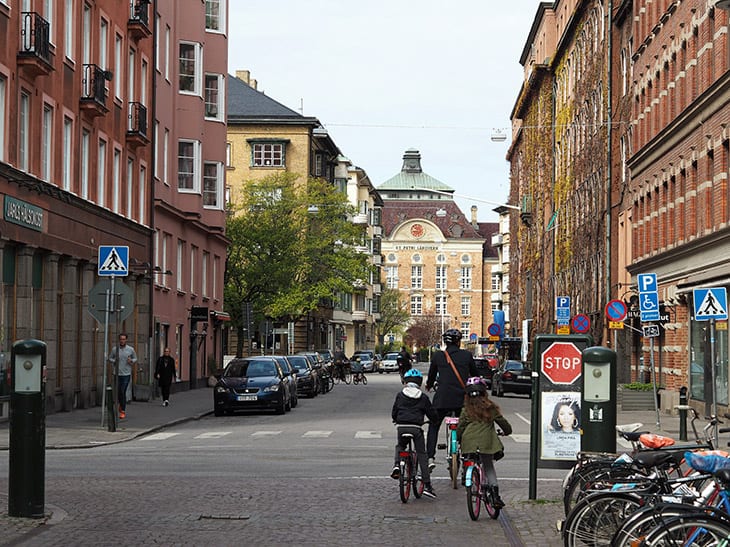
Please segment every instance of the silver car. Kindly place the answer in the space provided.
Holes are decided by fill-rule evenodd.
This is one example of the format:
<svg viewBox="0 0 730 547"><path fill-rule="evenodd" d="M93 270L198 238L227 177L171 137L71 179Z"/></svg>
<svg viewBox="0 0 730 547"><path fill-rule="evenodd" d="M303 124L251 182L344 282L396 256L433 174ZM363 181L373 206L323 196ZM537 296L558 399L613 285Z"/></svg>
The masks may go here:
<svg viewBox="0 0 730 547"><path fill-rule="evenodd" d="M381 363L380 367L379 372L388 372L399 372L398 361L399 352L390 352L385 355Z"/></svg>
<svg viewBox="0 0 730 547"><path fill-rule="evenodd" d="M355 351L350 360L352 362L359 360L363 367L363 372L375 372L377 369L377 363L374 352L369 350L359 350Z"/></svg>

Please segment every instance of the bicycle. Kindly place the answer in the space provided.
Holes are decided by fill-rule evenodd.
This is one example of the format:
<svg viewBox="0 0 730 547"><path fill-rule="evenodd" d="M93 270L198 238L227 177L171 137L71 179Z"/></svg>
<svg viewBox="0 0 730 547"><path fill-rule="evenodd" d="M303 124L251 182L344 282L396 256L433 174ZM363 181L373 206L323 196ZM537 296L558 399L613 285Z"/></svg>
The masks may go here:
<svg viewBox="0 0 730 547"><path fill-rule="evenodd" d="M470 518L475 521L479 519L482 502L491 519L498 519L500 512L500 506L496 505L496 494L494 490L494 486L489 484L487 480L486 474L482 466L479 452L474 455L465 455L463 463L465 474L465 482L467 501L467 506Z"/></svg>
<svg viewBox="0 0 730 547"><path fill-rule="evenodd" d="M351 383L352 377L351 369L349 363L336 363L335 366L334 377L334 381L337 383L343 382L348 385Z"/></svg>
<svg viewBox="0 0 730 547"><path fill-rule="evenodd" d="M417 453L414 446L414 435L406 431L402 432L398 431L398 437L407 441L406 448L399 451L399 467L400 471L399 480L399 492L402 503L407 503L412 490L416 499L421 498L425 485L419 472L417 472L418 466L418 460ZM406 426L409 427L421 427L417 426Z"/></svg>
<svg viewBox="0 0 730 547"><path fill-rule="evenodd" d="M367 379L364 373L362 364L358 360L352 368L352 384L356 385L361 382L363 385L367 385Z"/></svg>
<svg viewBox="0 0 730 547"><path fill-rule="evenodd" d="M459 476L459 472L461 457L460 446L457 439L457 429L460 418L453 416L445 416L446 432L446 443L439 444L438 449L447 449L447 454L446 458L448 466L451 484L454 489L458 489Z"/></svg>

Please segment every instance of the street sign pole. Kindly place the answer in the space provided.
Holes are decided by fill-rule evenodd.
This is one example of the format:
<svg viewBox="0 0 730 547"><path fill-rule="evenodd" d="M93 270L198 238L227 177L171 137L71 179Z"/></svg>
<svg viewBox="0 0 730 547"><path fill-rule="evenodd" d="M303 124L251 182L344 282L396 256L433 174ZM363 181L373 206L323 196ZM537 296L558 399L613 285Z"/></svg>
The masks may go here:
<svg viewBox="0 0 730 547"><path fill-rule="evenodd" d="M656 426L658 430L661 430L660 417L658 398L657 383L655 370L654 349L654 337L650 337L650 366L652 378L653 386L654 399L654 403L656 415Z"/></svg>
<svg viewBox="0 0 730 547"><path fill-rule="evenodd" d="M713 317L710 321L710 351L711 371L712 393L712 416L716 418L717 416L717 399L716 376L715 342L715 320ZM714 426L714 438L717 439L718 431L717 421Z"/></svg>
<svg viewBox="0 0 730 547"><path fill-rule="evenodd" d="M112 432L116 432L116 416L114 412L115 404L114 405L115 389L109 395L110 399L107 401L107 378L108 354L110 342L109 337L110 311L112 308L115 291L115 275L110 277L110 284L106 291L104 318L104 352L103 375L102 412L101 426L104 426L105 412L108 419L108 431Z"/></svg>

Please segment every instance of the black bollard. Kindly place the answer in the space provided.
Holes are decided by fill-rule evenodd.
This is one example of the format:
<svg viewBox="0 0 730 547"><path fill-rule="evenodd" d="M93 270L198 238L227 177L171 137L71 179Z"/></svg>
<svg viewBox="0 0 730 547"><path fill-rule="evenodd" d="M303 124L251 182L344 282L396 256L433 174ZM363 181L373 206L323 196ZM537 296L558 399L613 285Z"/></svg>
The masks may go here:
<svg viewBox="0 0 730 547"><path fill-rule="evenodd" d="M679 403L678 407L679 411L679 437L681 441L687 441L687 420L688 398L687 393L688 389L685 385L679 388Z"/></svg>

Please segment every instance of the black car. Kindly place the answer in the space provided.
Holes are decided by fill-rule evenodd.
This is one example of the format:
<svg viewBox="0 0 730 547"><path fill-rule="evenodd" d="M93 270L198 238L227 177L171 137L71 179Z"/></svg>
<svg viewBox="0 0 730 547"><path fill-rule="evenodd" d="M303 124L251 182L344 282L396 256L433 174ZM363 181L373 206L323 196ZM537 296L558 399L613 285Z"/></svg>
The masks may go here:
<svg viewBox="0 0 730 547"><path fill-rule="evenodd" d="M238 410L261 409L274 409L278 414L282 414L291 409L291 398L288 378L274 358L268 357L257 357L237 358L230 361L214 388L214 414L218 416Z"/></svg>
<svg viewBox="0 0 730 547"><path fill-rule="evenodd" d="M290 386L289 388L291 397L291 408L295 408L298 404L298 376L297 371L291 364L286 356L280 355L274 355L273 358L278 362L288 379Z"/></svg>
<svg viewBox="0 0 730 547"><path fill-rule="evenodd" d="M317 372L312 366L308 358L303 355L290 355L286 357L297 373L297 390L299 394L311 397L316 397L320 390L319 383L319 377Z"/></svg>
<svg viewBox="0 0 730 547"><path fill-rule="evenodd" d="M479 375L487 381L487 386L491 388L493 374L499 365L499 359L496 355L486 354L480 357L474 357L474 361Z"/></svg>
<svg viewBox="0 0 730 547"><path fill-rule="evenodd" d="M531 395L532 385L531 370L520 361L514 360L506 360L495 370L492 379L491 390L491 394L497 396L501 397L507 392L522 394Z"/></svg>

